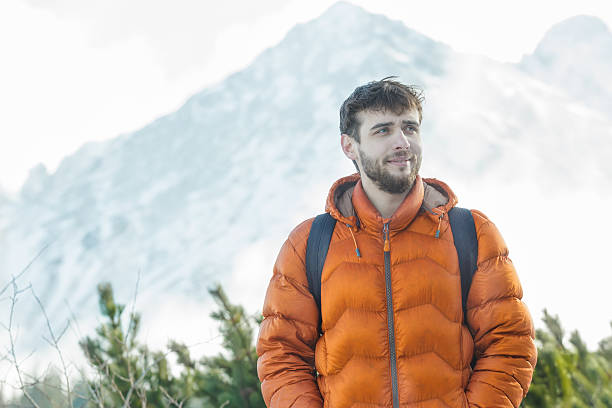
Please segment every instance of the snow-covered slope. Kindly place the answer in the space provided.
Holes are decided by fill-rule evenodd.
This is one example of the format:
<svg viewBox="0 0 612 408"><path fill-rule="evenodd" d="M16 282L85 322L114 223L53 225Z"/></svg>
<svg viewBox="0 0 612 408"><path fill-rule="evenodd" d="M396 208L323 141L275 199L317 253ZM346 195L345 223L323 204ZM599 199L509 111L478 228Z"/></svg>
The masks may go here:
<svg viewBox="0 0 612 408"><path fill-rule="evenodd" d="M0 232L4 226L8 221L10 217L10 210L12 207L12 201L6 191L0 186Z"/></svg>
<svg viewBox="0 0 612 408"><path fill-rule="evenodd" d="M570 18L557 24L550 29L539 44L533 54L525 56L520 63L522 69L547 83L556 86L578 100L606 113L612 112L612 34L604 22L596 17L583 15Z"/></svg>
<svg viewBox="0 0 612 408"><path fill-rule="evenodd" d="M490 198L489 214L508 216L507 240L516 247L534 248L536 237L525 235L513 206L506 213L500 209L512 204L503 193L527 188L559 201L595 186L611 188L612 122L609 116L521 69L482 57L461 55L397 22L346 3L338 3L317 19L293 28L280 44L263 52L249 67L194 95L181 108L138 131L101 143L89 143L64 160L53 175L40 166L33 169L0 233L0 284L21 270L43 247L48 246L22 279L32 284L57 326L69 315L68 303L81 322L81 331L90 332L97 316L95 290L98 281L112 281L120 301L129 301L140 273L137 308L144 311L144 326L150 342L163 345L165 337L189 338L195 341L213 337L204 317L210 309L206 288L218 280L228 287L233 300L245 304L253 311L260 307L276 253L291 228L304 219L323 211L327 189L337 177L353 172L352 164L339 149L338 107L358 84L392 75L425 89L423 133L425 152L422 175L445 179L472 208L482 208L478 197ZM44 326L35 302L21 301L17 316L27 333L26 344L38 343ZM535 318L544 303L554 310L563 301L554 294L540 297L527 289L548 272L538 271L543 276L525 276L526 293L532 295ZM520 197L521 205L540 196ZM552 219L541 218L538 225L546 227ZM549 208L548 215L553 216L563 209ZM529 257L521 262L529 271Z"/></svg>

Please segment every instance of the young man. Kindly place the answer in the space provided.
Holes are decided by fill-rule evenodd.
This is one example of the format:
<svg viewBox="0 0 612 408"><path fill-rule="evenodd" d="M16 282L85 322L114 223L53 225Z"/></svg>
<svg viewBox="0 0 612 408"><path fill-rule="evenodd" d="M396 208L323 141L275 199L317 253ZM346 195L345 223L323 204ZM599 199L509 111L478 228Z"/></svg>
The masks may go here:
<svg viewBox="0 0 612 408"><path fill-rule="evenodd" d="M422 179L419 174L422 152L420 129L422 114L420 94L410 87L386 78L357 88L342 105L340 112L341 143L344 154L355 163L359 173L338 180L332 187L327 198L326 210L336 221L321 278L321 306L320 310L309 289L305 265L306 246L313 219L306 220L293 230L279 253L265 299L262 323L257 343L259 377L265 402L269 408L428 407L518 407L528 390L536 360L533 323L522 298L522 289L505 244L494 224L479 211L471 210L477 237L478 257L469 292L464 317L459 263L447 212L457 204L457 197L446 184L436 179Z"/></svg>

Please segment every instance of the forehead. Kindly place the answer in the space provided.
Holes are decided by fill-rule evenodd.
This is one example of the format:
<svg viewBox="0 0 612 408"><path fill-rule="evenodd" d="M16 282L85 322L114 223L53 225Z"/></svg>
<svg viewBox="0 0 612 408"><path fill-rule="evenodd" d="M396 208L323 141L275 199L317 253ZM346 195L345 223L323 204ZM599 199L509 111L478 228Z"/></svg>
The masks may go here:
<svg viewBox="0 0 612 408"><path fill-rule="evenodd" d="M366 110L358 112L356 116L362 129L365 128L369 129L372 126L378 123L388 123L386 122L400 123L403 121L413 121L419 123L419 117L418 112L415 108L410 110L406 110L399 115L389 110L384 110L380 111L376 110Z"/></svg>

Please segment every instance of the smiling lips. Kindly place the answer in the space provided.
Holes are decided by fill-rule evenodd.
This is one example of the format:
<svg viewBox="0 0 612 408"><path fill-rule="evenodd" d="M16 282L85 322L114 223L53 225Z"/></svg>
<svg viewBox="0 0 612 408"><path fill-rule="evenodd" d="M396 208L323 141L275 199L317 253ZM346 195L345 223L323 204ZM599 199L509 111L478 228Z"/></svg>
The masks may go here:
<svg viewBox="0 0 612 408"><path fill-rule="evenodd" d="M386 161L389 163L396 166L401 167L407 167L411 158L409 157L396 157Z"/></svg>

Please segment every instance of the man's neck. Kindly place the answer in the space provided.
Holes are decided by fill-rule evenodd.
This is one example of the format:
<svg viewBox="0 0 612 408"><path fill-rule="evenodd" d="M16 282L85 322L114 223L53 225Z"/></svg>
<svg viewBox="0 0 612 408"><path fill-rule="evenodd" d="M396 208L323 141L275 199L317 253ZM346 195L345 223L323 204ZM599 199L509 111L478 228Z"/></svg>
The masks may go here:
<svg viewBox="0 0 612 408"><path fill-rule="evenodd" d="M361 176L361 180L363 189L370 201L378 211L382 217L386 219L392 216L402 203L411 190L413 186L410 186L404 193L394 194L380 190L378 186L366 176L366 177Z"/></svg>

